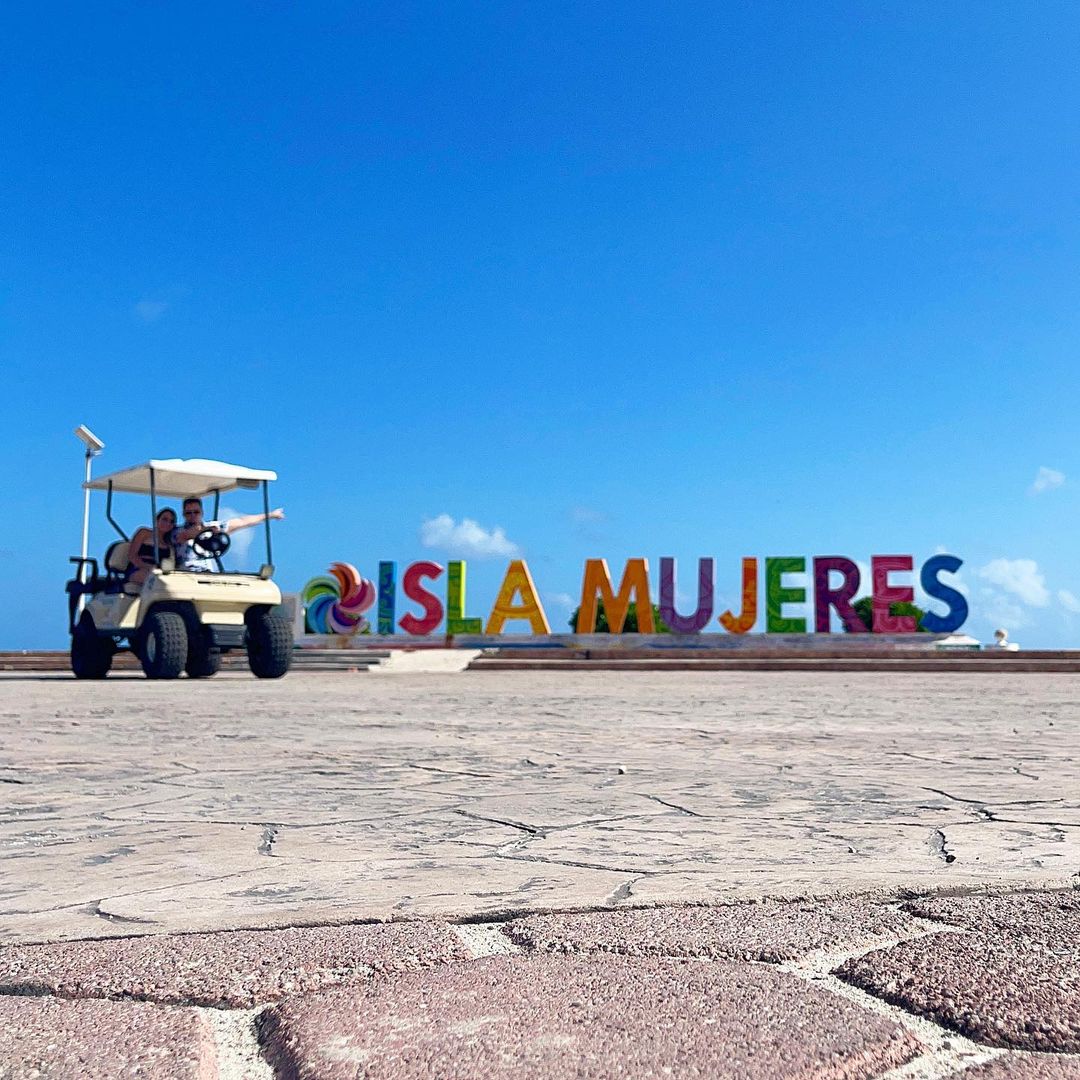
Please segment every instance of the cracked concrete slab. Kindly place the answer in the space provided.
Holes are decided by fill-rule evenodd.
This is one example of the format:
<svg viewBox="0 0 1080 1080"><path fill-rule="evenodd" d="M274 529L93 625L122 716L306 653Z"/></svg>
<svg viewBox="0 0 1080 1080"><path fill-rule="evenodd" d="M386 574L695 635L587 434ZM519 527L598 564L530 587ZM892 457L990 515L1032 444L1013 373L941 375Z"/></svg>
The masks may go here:
<svg viewBox="0 0 1080 1080"><path fill-rule="evenodd" d="M352 1078L360 1074L402 1078L460 1076L562 1078L666 1075L815 1080L867 1080L914 1057L921 1048L915 1037L893 1022L773 968L722 961L710 963L659 958L526 956L488 958L418 976L406 975L379 984L317 994L273 1007L264 1015L263 1032L271 1059L282 1074L306 1080Z"/></svg>
<svg viewBox="0 0 1080 1080"><path fill-rule="evenodd" d="M132 678L97 684L0 678L0 775L6 800L0 816L0 942L195 930L424 915L497 913L805 895L890 894L986 885L1064 888L1080 878L1080 750L1069 679L1055 676L771 674L469 673L365 679L296 675L272 686L241 677L163 685Z"/></svg>
<svg viewBox="0 0 1080 1080"><path fill-rule="evenodd" d="M504 824L523 831L535 833L549 833L593 824L599 827L614 822L628 822L671 814L673 808L654 798L634 792L607 788L600 790L574 792L544 791L486 796L472 801L458 812L478 819Z"/></svg>
<svg viewBox="0 0 1080 1080"><path fill-rule="evenodd" d="M363 919L388 920L409 917L497 917L510 913L584 906L584 897L607 897L621 885L623 875L574 867L463 857L446 854L441 859L375 858L349 863L331 861L294 863L285 872L272 865L228 877L103 899L99 910L114 918L139 920L142 933L292 925L299 922L338 923Z"/></svg>
<svg viewBox="0 0 1080 1080"><path fill-rule="evenodd" d="M1080 728L1067 677L993 676L516 673L367 679L296 676L272 685L241 677L166 685L131 679L93 685L64 680L0 680L0 833L0 971L0 1001L51 1002L74 1010L166 1008L93 997L130 994L245 1009L279 996L268 1031L281 1053L303 1052L313 1075L380 1061L393 1076L428 1067L449 1049L519 1074L559 1075L547 1056L577 1039L597 1075L625 1075L651 1054L712 1075L877 1076L926 1044L926 1053L894 1076L938 1076L993 1053L827 974L844 957L868 949L874 971L900 958L893 980L933 1021L953 1022L929 1007L951 998L995 1045L1073 1046L1074 902L1064 890L1043 899L951 895L978 887L1066 889L1080 880ZM490 954L516 948L494 925L473 925L447 945L389 951L387 965L425 954L454 962L425 972L394 972L376 992L355 927L317 925L422 916L488 920L521 915L522 941L543 952L501 958L506 965L552 964L511 973L453 950ZM1017 1052L986 1063L987 1076L1065 1078L1076 1057ZM221 1022L254 1054L253 1013L209 1011ZM415 1053L408 1027L421 1000L440 1014ZM740 911L687 908L686 903L796 898ZM77 1001L10 997L11 990L91 995ZM871 899L933 892L899 910ZM233 938L222 929L308 926ZM667 1040L648 1040L657 1016L670 1021ZM727 953L781 962L780 969L724 958ZM597 949L698 957L598 955ZM37 948L17 943L93 938ZM821 905L808 897L859 898ZM1018 979L1015 1001L999 989ZM919 965L937 951L939 967Z"/></svg>
<svg viewBox="0 0 1080 1080"><path fill-rule="evenodd" d="M118 881L123 881L125 890L133 892L184 884L191 880L260 867L257 827L249 826L235 829L197 824L171 825L139 824L124 828L109 827L63 842L46 845L0 848L0 925L7 914L23 910L41 910L61 896L69 903L90 904L116 890Z"/></svg>

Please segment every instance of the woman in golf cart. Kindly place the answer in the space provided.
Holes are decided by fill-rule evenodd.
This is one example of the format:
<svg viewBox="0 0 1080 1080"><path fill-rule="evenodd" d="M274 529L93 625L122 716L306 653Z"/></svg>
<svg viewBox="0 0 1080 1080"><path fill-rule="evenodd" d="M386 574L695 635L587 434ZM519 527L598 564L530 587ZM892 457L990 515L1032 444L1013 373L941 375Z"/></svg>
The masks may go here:
<svg viewBox="0 0 1080 1080"><path fill-rule="evenodd" d="M175 555L171 540L171 535L176 526L177 520L175 511L170 508L164 508L157 515L156 520L158 561L155 561L154 532L148 527L140 527L133 536L129 548L129 565L126 576L126 582L141 586L153 567L165 561L174 559Z"/></svg>

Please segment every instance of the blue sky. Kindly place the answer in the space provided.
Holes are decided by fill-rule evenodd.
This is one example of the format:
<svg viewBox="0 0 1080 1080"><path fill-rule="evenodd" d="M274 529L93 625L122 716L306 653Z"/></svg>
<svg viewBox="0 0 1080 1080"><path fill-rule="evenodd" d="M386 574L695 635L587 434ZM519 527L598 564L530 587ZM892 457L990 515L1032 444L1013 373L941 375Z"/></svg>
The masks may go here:
<svg viewBox="0 0 1080 1080"><path fill-rule="evenodd" d="M71 428L85 422L108 443L99 471L158 456L210 456L278 470L286 514L274 551L283 586L294 589L338 559L374 574L378 559L449 558L421 541L425 520L473 521L469 612L485 616L507 560L479 557L496 527L526 556L554 624L565 622L585 557L678 556L688 590L698 556L715 556L722 601L736 600L741 556L912 553L918 564L941 547L960 556L973 611L966 628L985 640L997 624L1026 646L1075 646L1080 635L1076 423L1080 334L1080 16L1072 4L753 4L620 5L59 5L5 11L0 86L4 173L0 196L0 413L8 529L0 539L0 648L65 647L65 559L79 550L81 457ZM109 533L95 516L92 547L103 550Z"/></svg>

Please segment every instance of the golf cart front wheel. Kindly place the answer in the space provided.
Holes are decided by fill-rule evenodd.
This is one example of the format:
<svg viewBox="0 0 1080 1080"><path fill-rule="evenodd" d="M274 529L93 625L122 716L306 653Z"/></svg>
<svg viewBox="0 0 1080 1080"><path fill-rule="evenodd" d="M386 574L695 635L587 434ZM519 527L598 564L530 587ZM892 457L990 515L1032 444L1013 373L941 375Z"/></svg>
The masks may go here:
<svg viewBox="0 0 1080 1080"><path fill-rule="evenodd" d="M111 638L98 635L91 615L84 611L73 633L70 658L72 671L77 679L102 679L107 675L111 667L115 646Z"/></svg>
<svg viewBox="0 0 1080 1080"><path fill-rule="evenodd" d="M143 670L149 679L170 679L178 677L183 670L187 660L188 642L185 621L179 613L168 611L152 611L147 617L143 625L140 654Z"/></svg>
<svg viewBox="0 0 1080 1080"><path fill-rule="evenodd" d="M252 609L247 616L247 649L250 671L259 678L280 678L288 672L291 662L293 646L292 626L288 619L265 609Z"/></svg>

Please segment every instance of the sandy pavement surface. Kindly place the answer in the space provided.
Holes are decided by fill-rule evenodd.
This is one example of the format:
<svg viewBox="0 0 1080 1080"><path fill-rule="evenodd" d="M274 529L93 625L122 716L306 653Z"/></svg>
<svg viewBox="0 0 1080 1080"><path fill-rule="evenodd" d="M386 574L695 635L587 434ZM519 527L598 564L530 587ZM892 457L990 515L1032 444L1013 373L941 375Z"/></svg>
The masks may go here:
<svg viewBox="0 0 1080 1080"><path fill-rule="evenodd" d="M1067 887L1080 881L1080 685L1065 675L597 674L295 675L271 684L235 674L204 682L151 683L137 676L83 684L66 678L0 677L0 942L437 916L494 918L516 913L666 903L865 893L887 896L981 885Z"/></svg>
<svg viewBox="0 0 1080 1080"><path fill-rule="evenodd" d="M58 677L0 676L0 1080L141 1075L188 1080L495 1077L518 1078L728 1077L732 1080L1080 1080L1080 709L1072 676L556 673L301 675L266 684L244 675L163 684L122 676L95 685Z"/></svg>

